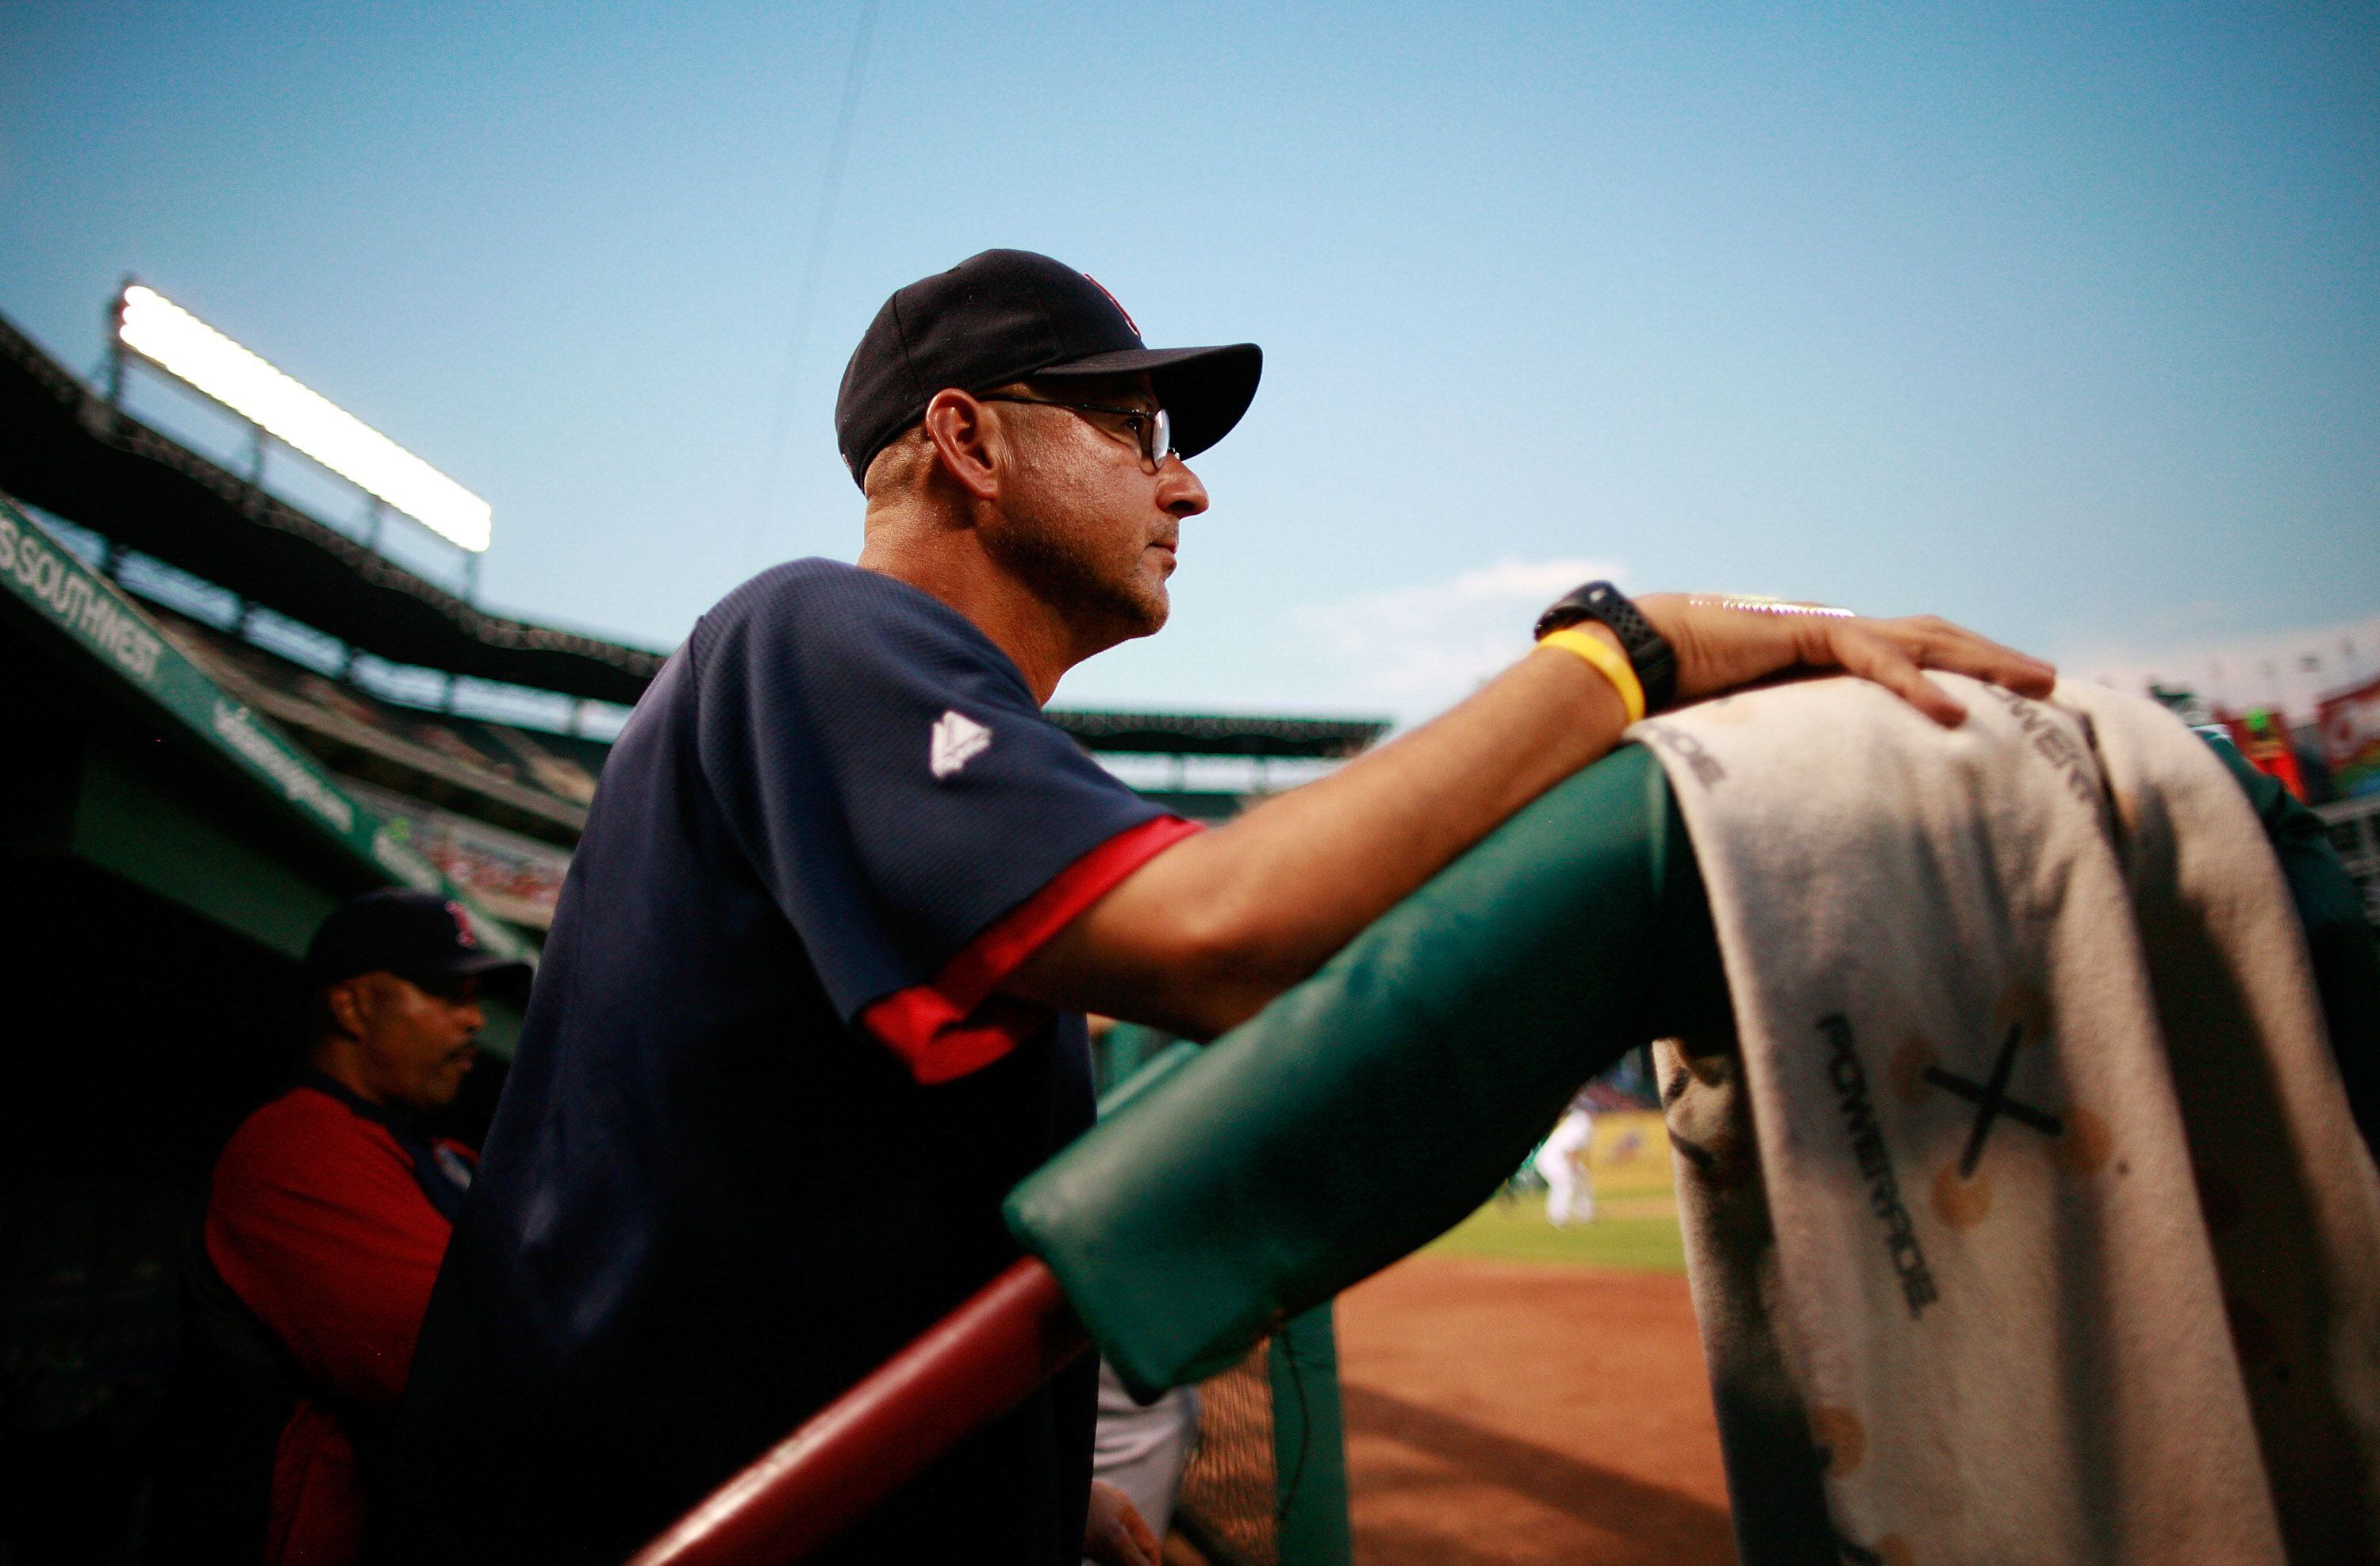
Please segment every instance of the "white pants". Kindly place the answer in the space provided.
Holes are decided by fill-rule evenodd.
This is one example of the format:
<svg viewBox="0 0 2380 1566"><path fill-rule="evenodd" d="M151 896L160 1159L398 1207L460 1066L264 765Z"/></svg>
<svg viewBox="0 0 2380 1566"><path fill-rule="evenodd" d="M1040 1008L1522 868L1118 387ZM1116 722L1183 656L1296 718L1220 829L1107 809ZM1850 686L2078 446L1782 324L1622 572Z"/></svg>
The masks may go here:
<svg viewBox="0 0 2380 1566"><path fill-rule="evenodd" d="M1123 1490L1160 1539L1167 1531L1180 1483L1196 1439L1199 1413L1196 1392L1190 1387L1175 1389L1146 1407L1135 1402L1112 1370L1103 1361L1100 1368L1093 1476Z"/></svg>
<svg viewBox="0 0 2380 1566"><path fill-rule="evenodd" d="M1585 1111L1574 1109L1564 1115L1534 1157L1533 1165L1548 1183L1547 1217L1558 1228L1574 1220L1592 1220L1595 1215L1592 1180L1582 1162L1593 1138L1593 1116Z"/></svg>

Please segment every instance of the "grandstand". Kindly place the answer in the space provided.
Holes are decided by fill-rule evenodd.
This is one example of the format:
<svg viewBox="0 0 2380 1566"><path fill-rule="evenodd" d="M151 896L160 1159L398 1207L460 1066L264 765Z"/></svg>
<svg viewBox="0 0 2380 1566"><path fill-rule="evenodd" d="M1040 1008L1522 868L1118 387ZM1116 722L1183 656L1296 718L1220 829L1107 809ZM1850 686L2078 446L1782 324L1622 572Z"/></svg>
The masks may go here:
<svg viewBox="0 0 2380 1566"><path fill-rule="evenodd" d="M2367 919L2380 929L2380 679L2329 693L2320 699L2315 747L2329 791L2338 796L2315 804L2334 844L2362 893Z"/></svg>
<svg viewBox="0 0 2380 1566"><path fill-rule="evenodd" d="M168 422L176 387L146 386L139 410L128 395L140 367L119 349L94 386L0 319L0 637L24 736L1 776L0 864L18 930L3 958L23 1048L6 1096L5 1272L0 1272L0 1458L16 1478L0 1505L0 1560L125 1559L137 1544L142 1442L174 1352L174 1257L214 1151L243 1113L275 1089L296 1041L295 963L313 925L339 897L390 881L441 888L474 907L485 941L534 956L618 726L667 653L492 613L478 602L468 562L457 583L370 496L346 527L268 480L265 434L251 431L247 453L216 451ZM1388 725L1361 720L1073 711L1051 715L1084 745L1177 813L1220 820L1276 779L1309 772L1374 743ZM452 1129L475 1140L502 1079L501 1059L473 1076ZM490 1053L508 1055L524 996L491 1002Z"/></svg>
<svg viewBox="0 0 2380 1566"><path fill-rule="evenodd" d="M2362 895L2366 917L2376 929L2380 929L2380 795L2366 795L2315 807L2325 824L2331 841Z"/></svg>

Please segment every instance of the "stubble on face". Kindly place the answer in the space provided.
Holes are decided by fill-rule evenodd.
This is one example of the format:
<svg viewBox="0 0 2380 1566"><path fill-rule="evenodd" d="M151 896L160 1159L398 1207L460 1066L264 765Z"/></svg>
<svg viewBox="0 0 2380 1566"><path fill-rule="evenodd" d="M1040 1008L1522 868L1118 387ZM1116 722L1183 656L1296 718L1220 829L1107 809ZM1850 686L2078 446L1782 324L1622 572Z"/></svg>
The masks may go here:
<svg viewBox="0 0 2380 1566"><path fill-rule="evenodd" d="M1029 455L1010 480L1001 519L983 534L986 550L1077 630L1104 646L1156 633L1171 614L1167 585L1179 536L1178 519L1155 506L1138 455L1117 434L1072 412L1052 408L1034 412L1044 423L1026 427ZM1046 388L1031 388L1031 395L1062 400L1124 406L1146 402L1146 393L1133 387L1084 383L1053 395Z"/></svg>
<svg viewBox="0 0 2380 1566"><path fill-rule="evenodd" d="M378 990L363 1043L383 1079L386 1097L417 1111L431 1111L453 1102L477 1058L476 1038L480 1023L475 983L426 989L391 974L366 976Z"/></svg>

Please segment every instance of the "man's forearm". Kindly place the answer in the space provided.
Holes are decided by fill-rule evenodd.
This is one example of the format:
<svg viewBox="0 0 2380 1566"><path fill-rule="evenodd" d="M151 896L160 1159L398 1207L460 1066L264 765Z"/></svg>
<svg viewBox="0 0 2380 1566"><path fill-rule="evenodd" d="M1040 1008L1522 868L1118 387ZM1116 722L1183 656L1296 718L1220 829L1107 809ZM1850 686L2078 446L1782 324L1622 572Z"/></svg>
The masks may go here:
<svg viewBox="0 0 2380 1566"><path fill-rule="evenodd" d="M1553 783L1609 751L1624 724L1621 700L1601 673L1567 650L1541 648L1441 719L1324 780L1265 804L1220 831L1181 843L1140 868L1025 963L1002 988L1024 998L1158 1024L1193 1037L1210 1036L1253 1014L1273 997L1313 972L1353 936ZM1790 670L1840 670L1883 686L1948 727L1964 721L1964 708L1925 671L1960 672L2037 698L2051 694L2054 668L1931 616L1895 620L1778 615L1735 603L1656 594L1636 605L1676 653L1676 700L1693 701ZM1618 641L1598 625L1590 631L1616 649Z"/></svg>
<svg viewBox="0 0 2380 1566"><path fill-rule="evenodd" d="M1580 657L1551 649L1529 656L1438 720L1319 781L1261 804L1225 827L1181 844L1137 871L1028 961L1005 988L1025 997L1156 1023L1200 1038L1232 1026L1316 970L1342 945L1542 792L1613 747L1626 720L1613 687Z"/></svg>

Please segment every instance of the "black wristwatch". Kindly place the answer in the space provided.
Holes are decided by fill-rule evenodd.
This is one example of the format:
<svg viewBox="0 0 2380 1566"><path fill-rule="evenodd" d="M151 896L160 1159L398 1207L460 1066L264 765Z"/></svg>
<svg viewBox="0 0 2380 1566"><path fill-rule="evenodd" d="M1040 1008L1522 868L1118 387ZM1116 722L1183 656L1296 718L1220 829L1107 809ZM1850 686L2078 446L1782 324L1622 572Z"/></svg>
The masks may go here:
<svg viewBox="0 0 2380 1566"><path fill-rule="evenodd" d="M1608 580L1597 580L1578 588L1545 611L1536 621L1534 635L1540 639L1549 633L1590 619L1604 625L1616 635L1642 686L1647 712L1663 710L1675 696L1677 663L1673 649L1625 595Z"/></svg>

